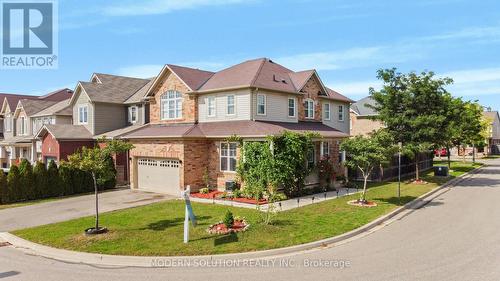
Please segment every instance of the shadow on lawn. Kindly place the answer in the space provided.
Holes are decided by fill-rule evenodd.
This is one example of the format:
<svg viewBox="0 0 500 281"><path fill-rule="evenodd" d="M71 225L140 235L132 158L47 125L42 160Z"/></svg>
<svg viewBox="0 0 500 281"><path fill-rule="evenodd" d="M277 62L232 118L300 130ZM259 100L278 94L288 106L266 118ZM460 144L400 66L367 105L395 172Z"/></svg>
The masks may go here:
<svg viewBox="0 0 500 281"><path fill-rule="evenodd" d="M225 235L214 239L214 246L231 243L238 242L238 237L236 233L232 233Z"/></svg>
<svg viewBox="0 0 500 281"><path fill-rule="evenodd" d="M164 220L160 220L156 222L150 223L147 227L140 229L142 230L146 230L146 229L150 230L159 231L165 230L166 228L174 226L183 224L184 223L184 219L183 217L181 218L176 218L172 220L167 220L169 219ZM211 219L213 217L207 216L198 216L197 219L198 221L203 220Z"/></svg>

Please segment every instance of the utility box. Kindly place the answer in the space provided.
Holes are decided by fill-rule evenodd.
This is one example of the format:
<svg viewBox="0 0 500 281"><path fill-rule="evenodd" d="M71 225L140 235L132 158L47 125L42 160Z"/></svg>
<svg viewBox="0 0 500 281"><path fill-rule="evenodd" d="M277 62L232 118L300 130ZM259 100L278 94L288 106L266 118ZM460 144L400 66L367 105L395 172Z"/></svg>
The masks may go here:
<svg viewBox="0 0 500 281"><path fill-rule="evenodd" d="M446 166L435 166L434 169L434 175L437 176L445 177L449 176L449 168Z"/></svg>

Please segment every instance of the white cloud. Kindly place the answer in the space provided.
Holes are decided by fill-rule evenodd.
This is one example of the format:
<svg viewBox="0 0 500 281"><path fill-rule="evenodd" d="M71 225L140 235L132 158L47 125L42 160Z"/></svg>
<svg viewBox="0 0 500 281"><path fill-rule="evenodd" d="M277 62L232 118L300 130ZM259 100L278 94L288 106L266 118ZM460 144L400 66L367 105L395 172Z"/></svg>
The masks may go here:
<svg viewBox="0 0 500 281"><path fill-rule="evenodd" d="M104 6L102 10L102 13L107 16L124 16L147 15L153 15L164 14L180 10L193 9L201 7L229 5L234 4L238 4L251 1L245 0L149 0L145 1L129 1L124 3L123 1L116 2L116 4Z"/></svg>
<svg viewBox="0 0 500 281"><path fill-rule="evenodd" d="M500 95L500 68L482 68L480 69L473 69L453 71L445 73L441 76L449 77L454 80L454 84L450 88L450 92L457 96L470 96L493 95Z"/></svg>
<svg viewBox="0 0 500 281"><path fill-rule="evenodd" d="M162 64L146 64L144 65L138 65L119 68L116 73L119 75L134 77L143 78L149 78L154 77L158 75L163 66Z"/></svg>
<svg viewBox="0 0 500 281"><path fill-rule="evenodd" d="M329 82L327 86L337 91L342 94L352 98L352 96L364 97L369 94L369 88L372 87L376 89L380 89L382 85L381 81L373 80L364 80L366 81L336 82Z"/></svg>
<svg viewBox="0 0 500 281"><path fill-rule="evenodd" d="M422 39L431 41L434 40L445 40L468 39L492 38L500 38L500 24L495 26L471 27L463 29L430 36L424 37Z"/></svg>

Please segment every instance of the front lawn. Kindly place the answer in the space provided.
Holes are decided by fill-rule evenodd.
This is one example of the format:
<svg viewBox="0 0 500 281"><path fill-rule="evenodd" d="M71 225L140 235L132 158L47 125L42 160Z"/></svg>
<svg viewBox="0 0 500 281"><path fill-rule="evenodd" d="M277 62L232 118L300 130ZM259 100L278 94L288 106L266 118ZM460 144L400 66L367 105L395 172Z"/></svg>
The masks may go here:
<svg viewBox="0 0 500 281"><path fill-rule="evenodd" d="M89 217L33 228L15 231L14 234L31 241L55 247L79 251L107 254L134 255L160 255L164 256L218 254L263 250L284 247L314 241L341 234L359 227L397 208L397 182L373 184L368 193L368 199L376 202L379 206L371 208L362 208L348 205L347 201L355 199L359 195L353 195L278 213L272 225L265 225L260 222L262 213L252 209L236 208L218 205L194 203L193 208L198 220L198 226L191 229L189 245L183 244L184 203L180 201L168 201L104 214L100 217L102 225L110 229L110 233L96 237L87 237L82 234L84 229L94 224L94 217ZM439 179L432 176L430 171L423 176L430 184L418 185L403 183L401 188L402 202L404 204L433 189L440 183L472 169L473 165L453 162L454 176L444 179ZM248 231L241 233L221 236L208 234L206 230L208 226L221 220L228 207L235 215L245 217L251 225Z"/></svg>

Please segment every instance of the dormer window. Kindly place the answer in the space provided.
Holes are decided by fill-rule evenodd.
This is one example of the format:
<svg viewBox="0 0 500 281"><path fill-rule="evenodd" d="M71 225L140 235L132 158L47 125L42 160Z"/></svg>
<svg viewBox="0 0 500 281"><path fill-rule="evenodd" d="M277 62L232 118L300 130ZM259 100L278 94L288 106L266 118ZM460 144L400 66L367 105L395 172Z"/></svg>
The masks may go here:
<svg viewBox="0 0 500 281"><path fill-rule="evenodd" d="M305 117L307 119L314 119L314 101L311 99L306 99L304 103Z"/></svg>
<svg viewBox="0 0 500 281"><path fill-rule="evenodd" d="M182 104L183 100L182 95L180 92L174 90L170 90L161 95L161 119L163 120L182 119Z"/></svg>
<svg viewBox="0 0 500 281"><path fill-rule="evenodd" d="M130 123L136 123L138 118L138 107L136 106L131 106L129 107L128 118Z"/></svg>

